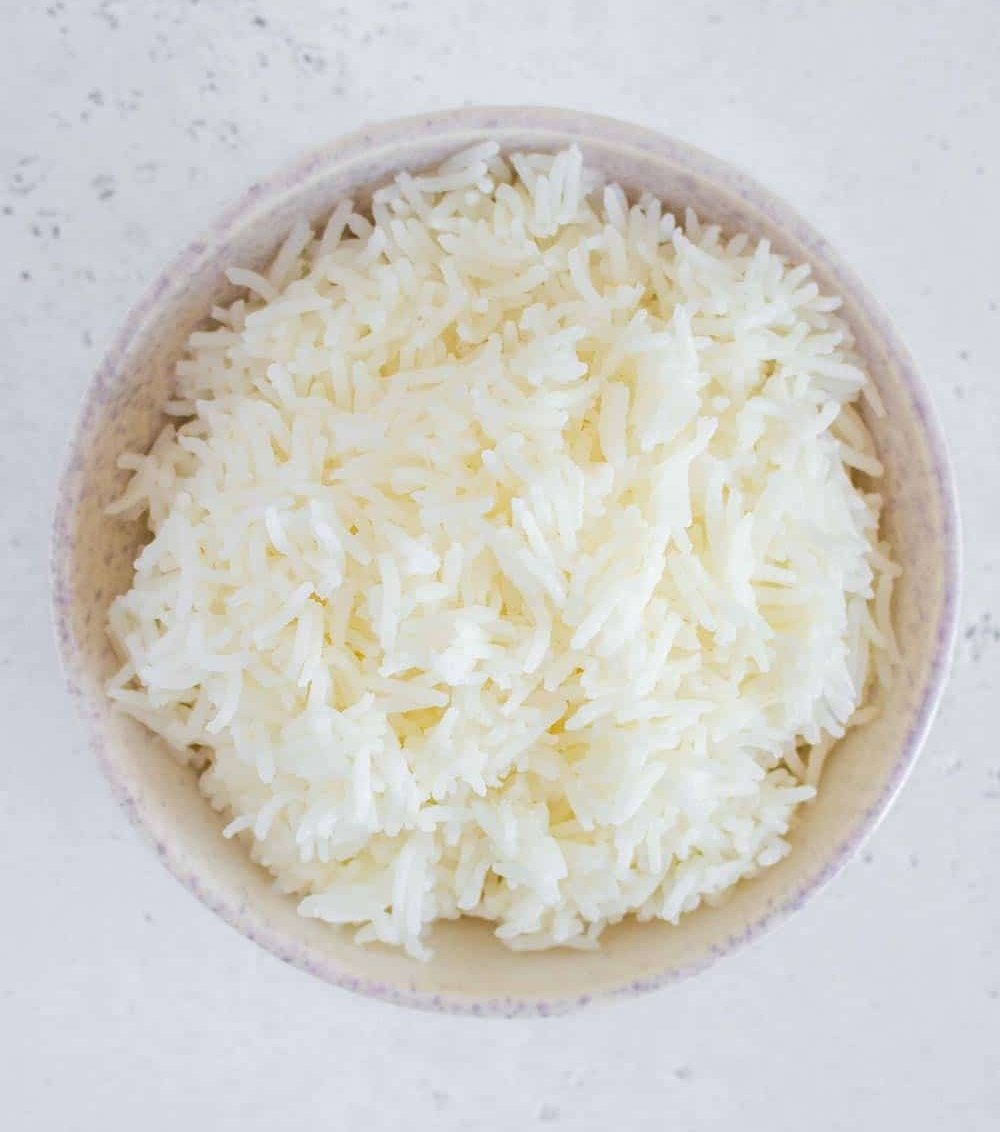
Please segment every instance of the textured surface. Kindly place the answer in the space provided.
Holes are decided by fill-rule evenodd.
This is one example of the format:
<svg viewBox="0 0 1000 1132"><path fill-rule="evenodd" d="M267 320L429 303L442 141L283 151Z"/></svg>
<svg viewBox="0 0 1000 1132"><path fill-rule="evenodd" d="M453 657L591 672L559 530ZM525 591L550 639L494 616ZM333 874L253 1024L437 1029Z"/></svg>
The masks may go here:
<svg viewBox="0 0 1000 1132"><path fill-rule="evenodd" d="M711 1128L727 1117L835 1129L908 1119L910 1128L991 1128L999 1112L997 1048L1000 1035L1000 913L994 864L1000 844L1000 763L988 729L1000 661L995 441L1000 405L987 353L1000 327L992 257L999 243L991 215L998 182L998 13L989 3L972 4L950 23L943 4L874 13L857 6L771 5L665 12L660 4L635 4L615 23L601 4L526 6L538 36L523 43L515 5L297 5L292 18L274 4L5 5L4 65L11 92L2 114L4 330L12 348L3 421L7 567L3 589L3 691L10 744L0 780L0 852L9 865L0 1029L5 1104L25 1129L143 1124L155 1130L185 1119L226 1127L272 1127L278 1114L390 1128L406 1115L451 1128L559 1121L565 1128L656 1127L668 1113L682 1126ZM966 596L956 674L933 736L909 788L862 860L780 935L694 981L658 995L562 1022L490 1024L409 1014L323 988L242 941L188 898L136 841L95 770L60 690L46 623L46 512L77 397L125 308L170 254L250 181L313 142L371 118L460 102L507 100L569 103L648 122L717 152L776 188L831 238L893 315L923 370L953 444L967 527ZM781 1057L788 1070L779 1093L759 1088ZM619 78L601 62L606 48L629 63ZM927 234L928 219L951 226L947 243Z"/></svg>

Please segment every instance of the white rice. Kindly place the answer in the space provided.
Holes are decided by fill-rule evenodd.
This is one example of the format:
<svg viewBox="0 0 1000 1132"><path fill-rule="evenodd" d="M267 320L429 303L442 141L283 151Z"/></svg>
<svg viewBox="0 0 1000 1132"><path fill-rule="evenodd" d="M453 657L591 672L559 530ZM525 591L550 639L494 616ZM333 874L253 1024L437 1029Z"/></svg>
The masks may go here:
<svg viewBox="0 0 1000 1132"><path fill-rule="evenodd" d="M341 203L321 234L299 224L267 272L230 272L247 293L191 339L166 427L148 455L122 458L132 477L115 511L148 522L153 537L137 559L132 587L111 606L108 629L123 661L109 694L199 768L203 791L302 912L425 957L431 923L465 913L495 921L497 935L511 947L592 946L603 928L629 914L672 921L784 856L794 809L814 795L821 765L895 659L889 609L895 565L878 535L880 498L870 487L882 468L854 403L867 386L832 298L768 247L686 218L682 226L648 195L634 203L583 167L579 151L502 156L488 143L376 192L370 218Z"/></svg>

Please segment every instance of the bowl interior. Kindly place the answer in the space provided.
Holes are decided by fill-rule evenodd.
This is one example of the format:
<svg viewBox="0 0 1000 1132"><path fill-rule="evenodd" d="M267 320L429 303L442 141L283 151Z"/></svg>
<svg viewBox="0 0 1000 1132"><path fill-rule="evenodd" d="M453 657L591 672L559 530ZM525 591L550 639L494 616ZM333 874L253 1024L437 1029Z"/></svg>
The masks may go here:
<svg viewBox="0 0 1000 1132"><path fill-rule="evenodd" d="M114 789L171 870L214 910L278 955L339 984L407 1002L483 1012L557 1009L598 995L645 988L696 970L793 909L833 874L874 826L904 778L930 721L953 638L956 536L950 479L938 434L912 364L883 317L819 237L781 203L742 176L695 150L639 128L571 112L509 109L461 111L379 127L335 144L264 186L254 186L240 203L161 277L131 316L85 400L57 509L54 549L55 613L70 684ZM677 210L688 206L725 229L764 236L797 261L810 262L821 287L844 296L844 313L888 411L868 420L884 464L885 530L904 569L893 607L903 661L879 719L850 733L829 758L818 800L799 811L789 858L739 887L719 907L702 907L675 926L627 921L607 931L598 952L511 953L496 941L487 925L469 920L439 925L433 934L434 958L424 965L385 948L360 948L338 930L297 916L294 901L275 892L266 873L250 863L242 845L221 838L223 821L199 794L193 771L178 766L152 734L110 710L102 685L116 665L103 630L108 603L127 587L144 528L103 514L125 481L115 462L122 451L147 449L162 423L162 409L184 341L212 304L233 294L222 273L228 265L261 266L300 215L319 221L344 196L362 197L400 168L424 168L468 144L490 137L508 148L554 149L576 141L589 162L633 192L647 188Z"/></svg>

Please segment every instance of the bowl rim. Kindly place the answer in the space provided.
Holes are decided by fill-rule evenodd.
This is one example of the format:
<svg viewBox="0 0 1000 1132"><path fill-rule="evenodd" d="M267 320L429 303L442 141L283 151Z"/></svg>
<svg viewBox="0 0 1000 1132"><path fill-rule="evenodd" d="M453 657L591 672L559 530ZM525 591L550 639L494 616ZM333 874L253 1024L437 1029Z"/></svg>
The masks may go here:
<svg viewBox="0 0 1000 1132"><path fill-rule="evenodd" d="M56 491L49 562L52 619L61 667L78 717L85 724L90 746L116 798L137 830L152 840L165 867L208 908L242 934L286 962L329 983L371 997L422 1009L478 1016L549 1016L602 999L613 999L653 990L698 972L756 940L798 910L840 872L880 824L912 770L938 709L956 646L962 546L955 478L944 437L927 388L889 319L851 269L816 230L774 192L726 162L659 131L606 116L568 108L511 105L463 107L398 118L360 127L296 158L271 175L253 184L155 277L125 317L82 396ZM177 278L187 274L209 248L220 246L228 234L251 223L257 210L268 211L287 191L301 189L310 179L370 158L374 151L398 147L419 131L461 145L465 134L475 139L515 128L521 133L562 134L659 155L748 202L806 246L863 311L872 330L895 356L927 442L942 508L944 566L942 607L929 671L909 731L878 796L819 871L801 881L739 934L686 967L668 967L638 981L622 980L580 996L544 1000L534 995L499 999L458 992L430 993L360 977L298 939L267 923L250 904L234 901L189 867L182 846L154 838L143 799L105 749L98 708L85 689L71 611L74 585L69 550L89 427L103 391L113 385L123 360L156 314L158 304Z"/></svg>

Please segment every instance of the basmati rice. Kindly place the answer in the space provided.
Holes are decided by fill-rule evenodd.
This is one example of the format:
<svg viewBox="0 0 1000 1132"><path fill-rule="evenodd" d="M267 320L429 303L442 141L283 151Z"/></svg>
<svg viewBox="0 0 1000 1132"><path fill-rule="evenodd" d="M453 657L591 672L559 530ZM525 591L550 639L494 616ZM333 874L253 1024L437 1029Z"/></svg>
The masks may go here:
<svg viewBox="0 0 1000 1132"><path fill-rule="evenodd" d="M895 654L889 607L896 566L879 533L878 458L855 402L870 386L852 354L849 333L807 272L742 234L729 238L688 212L682 225L648 194L633 202L584 166L579 152L505 155L483 143L426 174L401 176L375 194L369 218L340 203L319 235L300 223L266 272L231 270L245 294L191 338L164 430L148 454L121 458L131 480L113 511L148 523L152 537L137 559L132 587L111 605L108 631L123 661L108 694L200 770L201 789L283 890L298 895L300 912L426 957L431 923L467 914L492 920L510 947L593 946L604 927L629 915L673 921L786 855L793 811L814 795L823 761L852 721L870 717L873 682L889 679Z"/></svg>

